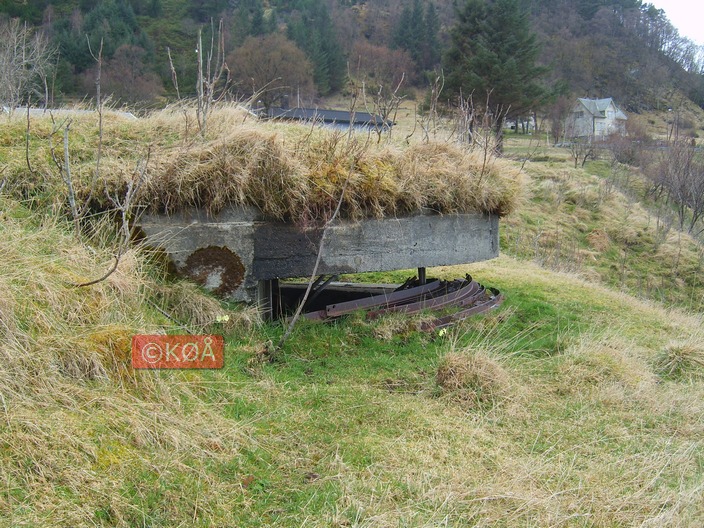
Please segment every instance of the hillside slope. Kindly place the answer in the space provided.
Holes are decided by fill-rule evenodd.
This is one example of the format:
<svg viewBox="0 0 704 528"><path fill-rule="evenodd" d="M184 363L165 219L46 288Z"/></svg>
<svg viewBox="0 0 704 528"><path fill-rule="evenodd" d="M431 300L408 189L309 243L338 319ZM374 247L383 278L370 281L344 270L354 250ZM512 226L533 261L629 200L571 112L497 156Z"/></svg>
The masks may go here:
<svg viewBox="0 0 704 528"><path fill-rule="evenodd" d="M673 205L647 199L649 184L644 175L636 168L613 163L610 154L602 152L602 159L588 162L583 168L573 168L567 149L549 148L540 150L535 157L546 161L529 161L524 166L527 177L527 198L517 214L506 218L502 235L502 250L512 255L537 262L551 269L574 272L600 283L624 290L638 296L687 307L699 311L704 307L703 289L704 251L702 244L678 229Z"/></svg>
<svg viewBox="0 0 704 528"><path fill-rule="evenodd" d="M479 523L500 526L649 524L660 526L692 526L702 523L704 382L701 316L685 315L507 257L472 267L434 270L437 275L451 277L467 271L504 291L508 301L499 312L472 320L440 337L417 333L410 322L391 318L372 324L356 317L333 325L300 326L277 364L261 362L262 343L281 332L277 326L227 331L226 369L211 373L130 371L126 360L130 333L174 328L153 314L133 285L140 275L122 276L131 289L115 290L115 281L80 293L80 301L64 282L84 270L61 226L19 227L5 218L2 236L23 243L45 241L45 254L16 266L24 251L2 252L3 299L1 465L6 484L0 497L1 525L83 526L264 525L295 526L381 526ZM102 304L110 309L95 312L91 306ZM194 302L194 290L181 302Z"/></svg>
<svg viewBox="0 0 704 528"><path fill-rule="evenodd" d="M256 90L286 91L292 101L302 96L307 105L314 105L318 96L348 93L347 75L366 83L371 93L383 86L395 86L404 77L403 91L412 87L428 89L425 72L451 71L450 64L441 60L448 51L451 33L458 20L455 1L411 2L399 0L250 0L246 1L202 0L193 3L182 0L112 0L95 4L73 0L40 0L25 2L0 1L0 14L41 29L51 41L38 72L51 63L57 66L41 73L40 78L26 79L36 86L5 91L3 104L20 104L30 96L34 102L47 97L52 102L95 97L96 53L100 49L102 94L120 102L138 106L163 104L165 95L171 102L180 96L195 97L197 82L197 57L193 52L201 30L207 49L211 31L222 21L222 55L227 57L234 83L231 96L249 97L256 73L248 65L264 58L247 58L256 46L242 46L248 37L257 39L271 32L288 36L307 57L312 69L281 62L267 79L258 79ZM538 35L543 49L539 61L551 68L545 83L560 92L562 87L575 96L614 97L628 112L672 107L668 93L677 88L698 105L704 106L701 51L693 42L679 35L662 10L640 0L527 0L521 3L531 16L531 29ZM291 44L278 44L280 54L286 58L292 55ZM9 47L0 51L7 59L16 51ZM276 77L284 77L280 86L270 86ZM45 93L48 78L52 94ZM315 90L304 89L314 82Z"/></svg>
<svg viewBox="0 0 704 528"><path fill-rule="evenodd" d="M109 279L81 289L74 285L102 275L112 262L109 224L93 226L100 239L78 241L55 196L25 184L32 176L13 165L16 197L0 196L0 470L0 526L459 526L697 526L704 523L704 350L700 282L701 252L694 243L670 230L663 239L635 199L620 191L609 166L600 161L572 171L562 151L549 149L542 160L525 163L528 180L525 202L502 225L503 257L483 264L428 270L432 276L452 278L468 273L503 292L507 299L500 309L434 335L416 331L423 317L390 316L368 322L361 313L330 324L299 324L276 361L268 361L267 343L279 340L281 325L260 323L248 308L220 303L191 285L167 278L157 256L133 247ZM132 371L128 358L133 333L184 333L184 326L192 332L223 332L226 342L225 368L218 371ZM142 138L129 123L118 122L109 147L124 153L143 151ZM679 307L637 298L619 289L658 298L659 291L638 290L646 275L661 284ZM399 280L412 271L384 274L385 281ZM76 156L88 168L95 160ZM179 145L176 137L159 139Z"/></svg>

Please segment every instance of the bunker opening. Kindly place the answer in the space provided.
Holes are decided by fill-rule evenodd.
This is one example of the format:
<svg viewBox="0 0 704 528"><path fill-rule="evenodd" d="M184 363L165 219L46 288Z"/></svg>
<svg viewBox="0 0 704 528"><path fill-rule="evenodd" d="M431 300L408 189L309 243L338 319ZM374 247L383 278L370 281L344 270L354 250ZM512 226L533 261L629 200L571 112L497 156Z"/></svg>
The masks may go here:
<svg viewBox="0 0 704 528"><path fill-rule="evenodd" d="M421 326L422 331L445 327L471 316L499 306L504 299L498 290L485 287L468 275L461 279L445 280L426 277L426 268L418 268L417 275L410 277L402 284L378 284L341 282L338 275L322 275L310 283L298 281L286 282L277 280L267 281L269 305L262 308L269 318L287 318L303 303L304 318L317 321L330 320L362 310L369 319L392 313L414 314L427 311L430 315Z"/></svg>

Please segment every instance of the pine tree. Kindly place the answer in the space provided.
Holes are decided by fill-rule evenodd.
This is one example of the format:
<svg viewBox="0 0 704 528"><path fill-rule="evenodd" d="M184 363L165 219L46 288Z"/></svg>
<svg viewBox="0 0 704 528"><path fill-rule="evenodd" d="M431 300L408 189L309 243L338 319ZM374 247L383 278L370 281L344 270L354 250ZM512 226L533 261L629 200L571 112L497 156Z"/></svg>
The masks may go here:
<svg viewBox="0 0 704 528"><path fill-rule="evenodd" d="M313 64L315 83L320 94L326 94L338 90L343 84L345 68L345 60L341 46L338 41L334 27L326 6L325 2L318 0L310 0L300 4L300 12L288 22L287 37L304 51Z"/></svg>
<svg viewBox="0 0 704 528"><path fill-rule="evenodd" d="M249 34L253 36L260 36L264 35L267 31L266 23L264 15L264 8L260 2L256 2L252 13L252 17L250 25L250 30Z"/></svg>
<svg viewBox="0 0 704 528"><path fill-rule="evenodd" d="M440 29L440 20L434 3L430 2L426 9L424 21L424 44L423 69L430 70L435 67L440 61L440 43L438 37Z"/></svg>
<svg viewBox="0 0 704 528"><path fill-rule="evenodd" d="M440 27L439 18L434 5L431 1L424 11L421 0L414 0L413 5L404 7L392 36L392 47L408 51L419 70L431 70L439 61L439 44L438 35Z"/></svg>
<svg viewBox="0 0 704 528"><path fill-rule="evenodd" d="M403 9L392 36L392 48L408 50L413 37L412 32L411 20L412 14L411 8L406 4Z"/></svg>
<svg viewBox="0 0 704 528"><path fill-rule="evenodd" d="M540 49L535 34L531 31L527 14L521 7L520 0L465 0L464 4L457 12L458 21L451 33L451 45L445 57L446 85L451 94L467 96L473 95L476 100L488 101L489 109L497 115L518 116L535 109L545 101L549 91L538 82L548 69L536 64ZM495 134L500 137L503 123L500 118L495 121Z"/></svg>

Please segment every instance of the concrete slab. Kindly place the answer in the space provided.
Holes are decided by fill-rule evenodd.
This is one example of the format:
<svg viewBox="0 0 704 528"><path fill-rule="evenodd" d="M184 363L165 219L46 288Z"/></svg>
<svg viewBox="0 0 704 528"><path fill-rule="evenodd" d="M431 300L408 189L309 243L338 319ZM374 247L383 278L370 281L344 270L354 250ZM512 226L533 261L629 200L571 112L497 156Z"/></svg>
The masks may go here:
<svg viewBox="0 0 704 528"><path fill-rule="evenodd" d="M178 271L225 298L252 302L259 298L260 282L274 279L307 276L312 273L323 231L319 229L304 229L291 224L266 220L254 208L230 207L213 218L198 210L185 211L176 215L153 215L144 217L140 223L149 244L163 248L170 256ZM498 256L498 217L481 213L440 215L430 213L397 218L367 219L356 222L341 220L328 228L318 274L356 273L461 264L487 260Z"/></svg>

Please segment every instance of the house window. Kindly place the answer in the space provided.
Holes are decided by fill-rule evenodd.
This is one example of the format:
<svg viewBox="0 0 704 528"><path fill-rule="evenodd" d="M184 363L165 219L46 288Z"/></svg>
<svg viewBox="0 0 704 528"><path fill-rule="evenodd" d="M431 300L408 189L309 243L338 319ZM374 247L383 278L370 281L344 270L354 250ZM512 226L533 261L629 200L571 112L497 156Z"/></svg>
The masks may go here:
<svg viewBox="0 0 704 528"><path fill-rule="evenodd" d="M612 111L608 111L607 114L608 119L613 120L614 118L614 112Z"/></svg>
<svg viewBox="0 0 704 528"><path fill-rule="evenodd" d="M583 111L580 111L576 112L576 117L578 118L582 118L584 117L584 113Z"/></svg>

